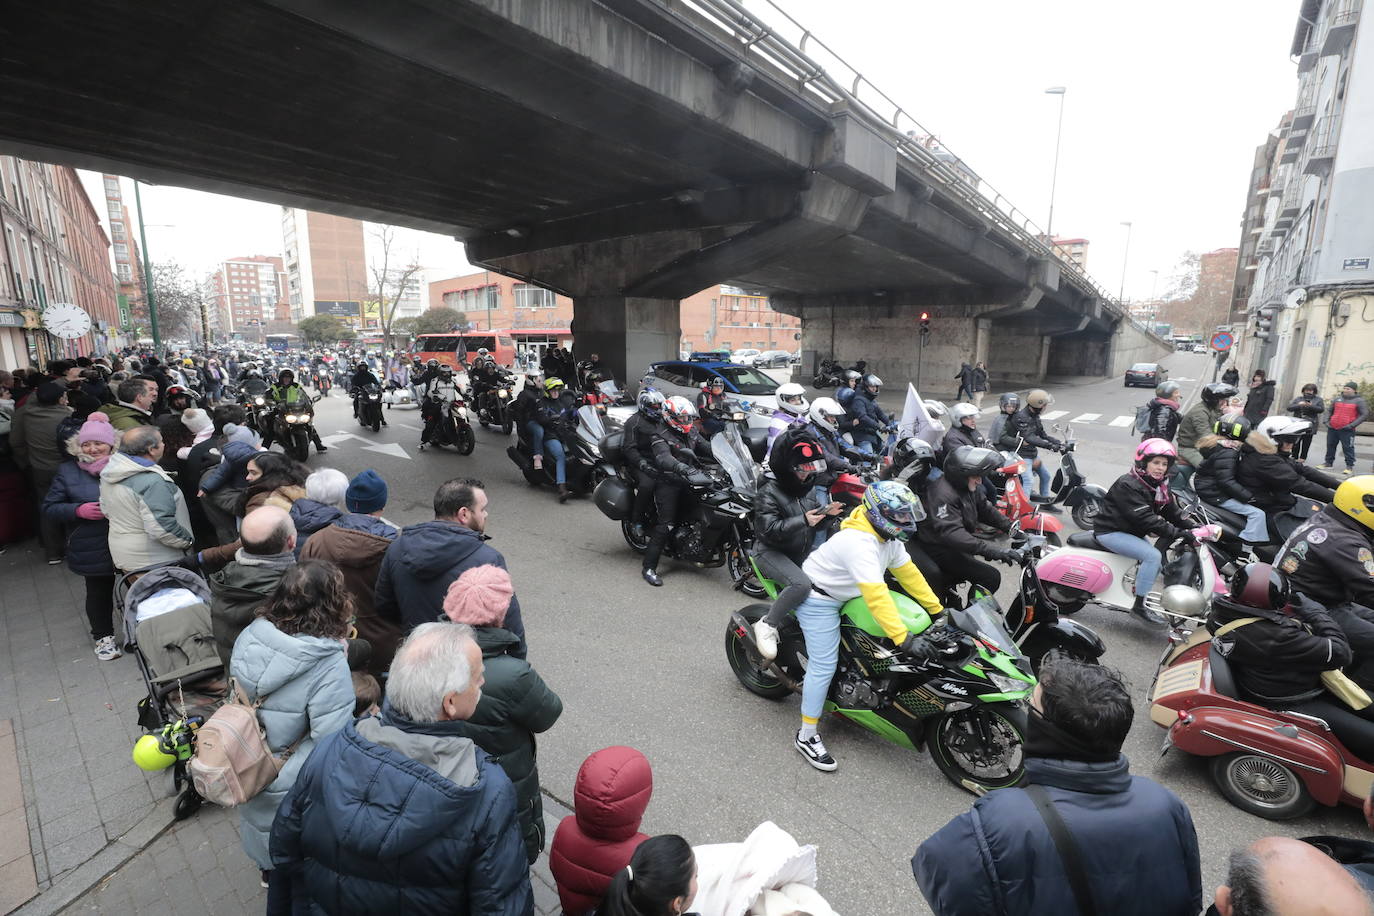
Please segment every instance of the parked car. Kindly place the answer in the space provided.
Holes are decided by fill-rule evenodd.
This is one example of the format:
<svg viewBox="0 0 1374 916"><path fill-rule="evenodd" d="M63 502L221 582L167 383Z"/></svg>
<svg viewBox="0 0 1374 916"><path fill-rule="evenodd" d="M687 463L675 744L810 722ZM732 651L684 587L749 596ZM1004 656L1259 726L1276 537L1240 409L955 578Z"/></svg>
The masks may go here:
<svg viewBox="0 0 1374 916"><path fill-rule="evenodd" d="M1206 353L1208 348L1206 344L1202 343L1195 343L1192 348L1192 352L1197 353Z"/></svg>
<svg viewBox="0 0 1374 916"><path fill-rule="evenodd" d="M1125 373L1124 387L1154 387L1168 378L1168 370L1157 363L1138 363L1131 366Z"/></svg>
<svg viewBox="0 0 1374 916"><path fill-rule="evenodd" d="M777 368L789 366L791 355L787 350L768 350L755 357L750 365L759 368Z"/></svg>
<svg viewBox="0 0 1374 916"><path fill-rule="evenodd" d="M747 366L753 364L754 359L760 355L761 350L752 348L741 348L733 352L730 357L730 361L736 364Z"/></svg>
<svg viewBox="0 0 1374 916"><path fill-rule="evenodd" d="M679 395L694 401L710 378L719 377L724 379L725 395L751 403L751 415L749 421L750 427L767 427L777 406L775 393L778 383L753 367L716 360L687 360L683 361L665 361L652 364L642 380L642 384L652 386L667 396Z"/></svg>

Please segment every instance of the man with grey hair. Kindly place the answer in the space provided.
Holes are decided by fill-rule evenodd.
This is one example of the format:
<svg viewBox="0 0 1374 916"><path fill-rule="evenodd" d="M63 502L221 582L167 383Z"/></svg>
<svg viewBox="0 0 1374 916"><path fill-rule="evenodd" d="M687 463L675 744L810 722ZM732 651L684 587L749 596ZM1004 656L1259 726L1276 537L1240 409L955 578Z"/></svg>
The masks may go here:
<svg viewBox="0 0 1374 916"><path fill-rule="evenodd" d="M291 877L292 904L309 902L321 911L338 914L369 914L379 912L446 912L531 916L535 910L517 815L514 787L499 765L454 727L475 711L483 681L482 655L468 626L449 623L424 623L414 629L395 653L381 716L366 716L318 743L278 811L269 842L274 865Z"/></svg>
<svg viewBox="0 0 1374 916"><path fill-rule="evenodd" d="M1236 850L1231 854L1226 883L1218 887L1214 904L1207 912L1208 916L1374 916L1374 904L1358 879L1345 867L1310 843L1290 838L1272 836L1261 838L1244 850Z"/></svg>
<svg viewBox="0 0 1374 916"><path fill-rule="evenodd" d="M115 390L116 404L106 409L112 425L118 431L128 430L141 425L149 425L153 424L152 411L158 395L158 387L156 382L141 378L129 378L120 382Z"/></svg>
<svg viewBox="0 0 1374 916"><path fill-rule="evenodd" d="M263 506L251 511L244 517L239 534L240 545L231 562L208 576L211 595L211 618L217 649L225 665L229 665L234 645L240 633L252 622L255 612L272 594L289 567L296 564L297 532L287 511L277 506Z"/></svg>
<svg viewBox="0 0 1374 916"><path fill-rule="evenodd" d="M296 557L300 557L302 549L311 536L334 522L342 515L349 479L343 472L332 468L322 468L310 473L305 482L305 497L295 501L290 508L290 516L297 533Z"/></svg>
<svg viewBox="0 0 1374 916"><path fill-rule="evenodd" d="M152 426L137 426L124 432L117 450L100 473L100 507L109 523L109 549L115 565L119 570L129 571L182 559L194 540L188 511L183 494L167 472L157 464L164 448L161 433Z"/></svg>

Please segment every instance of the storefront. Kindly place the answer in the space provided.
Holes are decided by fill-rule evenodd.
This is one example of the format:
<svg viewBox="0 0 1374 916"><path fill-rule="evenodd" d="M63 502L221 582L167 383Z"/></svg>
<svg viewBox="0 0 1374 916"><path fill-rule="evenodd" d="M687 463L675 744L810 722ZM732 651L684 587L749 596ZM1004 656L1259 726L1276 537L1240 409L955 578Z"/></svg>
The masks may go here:
<svg viewBox="0 0 1374 916"><path fill-rule="evenodd" d="M509 333L515 344L517 359L524 355L528 365L538 366L547 349L563 346L570 350L572 346L571 330L564 328L550 328L528 329L514 328Z"/></svg>
<svg viewBox="0 0 1374 916"><path fill-rule="evenodd" d="M34 309L18 310L0 310L0 368L10 370L18 368L36 368L42 366L50 358L50 352L47 348L47 335L41 329L38 313Z"/></svg>

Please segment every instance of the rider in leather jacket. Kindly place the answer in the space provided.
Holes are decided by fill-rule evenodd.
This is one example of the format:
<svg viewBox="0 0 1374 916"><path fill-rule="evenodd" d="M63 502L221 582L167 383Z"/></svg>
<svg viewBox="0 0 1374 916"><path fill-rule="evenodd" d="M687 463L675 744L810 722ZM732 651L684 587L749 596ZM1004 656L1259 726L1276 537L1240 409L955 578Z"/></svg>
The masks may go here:
<svg viewBox="0 0 1374 916"><path fill-rule="evenodd" d="M278 383L267 390L266 397L269 404L276 405L276 411L293 404L310 402L310 398L302 386L296 383L294 372L284 368L278 375ZM313 422L308 427L309 437L320 455L329 450L322 442ZM274 439L276 427L274 411L272 422L267 424L268 428L263 431L262 449L267 450Z"/></svg>
<svg viewBox="0 0 1374 916"><path fill-rule="evenodd" d="M979 521L1006 534L1012 523L990 504L981 485L982 479L996 472L1002 463L998 453L985 447L961 446L945 457L942 477L926 484L924 496L927 520L918 530L919 545L940 571L932 587L945 597L962 582L969 582L992 594L1001 586L1001 572L978 557L1009 563L1019 562L1019 554L973 535Z"/></svg>
<svg viewBox="0 0 1374 916"><path fill-rule="evenodd" d="M668 538L680 515L685 515L691 498L690 487L709 485L712 479L702 468L713 461L711 446L696 428L697 414L693 404L681 396L672 396L665 401L663 412L664 421L658 428L652 442L652 451L659 476L654 495L657 519L643 559L642 578L652 586L662 586L662 580L656 572L656 567Z"/></svg>
<svg viewBox="0 0 1374 916"><path fill-rule="evenodd" d="M653 501L659 475L653 456L653 442L660 430L665 399L661 392L645 385L638 397L638 410L627 419L622 429L622 453L629 471L635 482L634 501L631 518L632 527L636 537L643 538L643 525Z"/></svg>
<svg viewBox="0 0 1374 916"><path fill-rule="evenodd" d="M1280 416L1263 419L1248 436L1242 449L1237 480L1253 494L1253 503L1271 514L1293 508L1299 495L1328 503L1334 498L1334 490L1341 483L1338 479L1292 459L1291 448L1312 427L1309 421Z"/></svg>

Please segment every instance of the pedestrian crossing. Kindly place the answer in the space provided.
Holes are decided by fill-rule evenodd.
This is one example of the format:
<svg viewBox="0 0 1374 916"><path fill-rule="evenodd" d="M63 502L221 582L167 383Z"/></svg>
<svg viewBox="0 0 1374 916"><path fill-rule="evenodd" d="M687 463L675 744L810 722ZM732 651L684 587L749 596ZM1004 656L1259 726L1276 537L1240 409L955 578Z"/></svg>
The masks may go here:
<svg viewBox="0 0 1374 916"><path fill-rule="evenodd" d="M1085 413L1072 419L1070 422L1077 423L1090 423L1099 419L1102 415L1098 413Z"/></svg>
<svg viewBox="0 0 1374 916"><path fill-rule="evenodd" d="M1108 426L1117 427L1128 427L1132 425L1134 421L1134 416L1118 416L1109 422Z"/></svg>
<svg viewBox="0 0 1374 916"><path fill-rule="evenodd" d="M1071 418L1069 423L1084 425L1100 425L1104 424L1110 427L1121 428L1133 427L1135 421L1135 415L1121 415L1109 418L1105 415L1100 413L1087 412ZM1043 421L1055 421L1068 416L1070 411L1062 410L1048 411L1041 416ZM982 407L980 414L990 416L995 415L999 409L996 405Z"/></svg>

